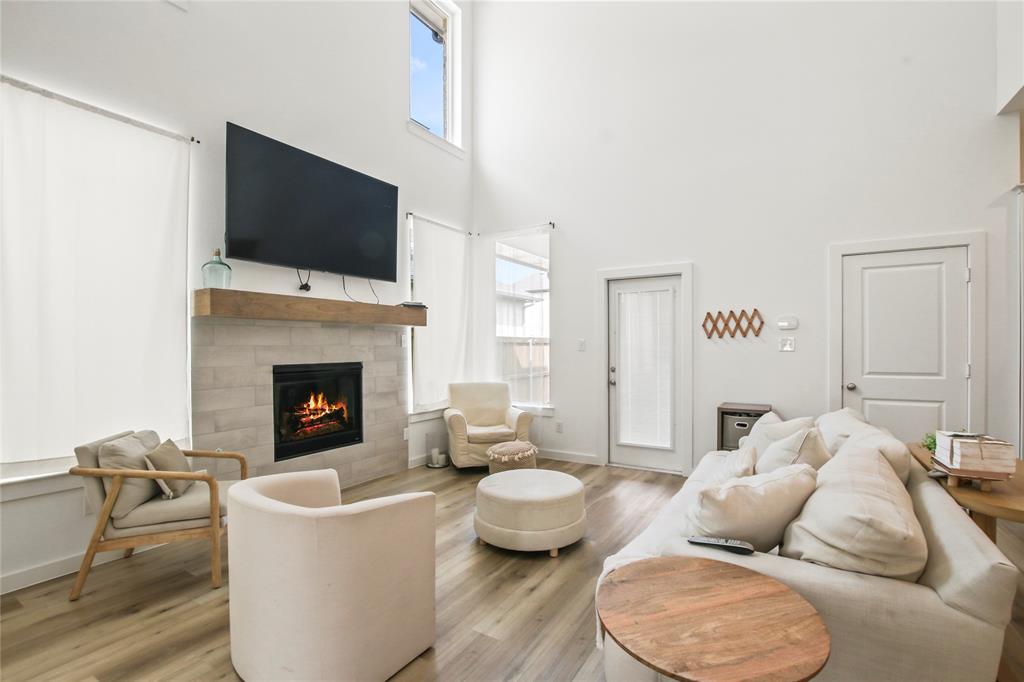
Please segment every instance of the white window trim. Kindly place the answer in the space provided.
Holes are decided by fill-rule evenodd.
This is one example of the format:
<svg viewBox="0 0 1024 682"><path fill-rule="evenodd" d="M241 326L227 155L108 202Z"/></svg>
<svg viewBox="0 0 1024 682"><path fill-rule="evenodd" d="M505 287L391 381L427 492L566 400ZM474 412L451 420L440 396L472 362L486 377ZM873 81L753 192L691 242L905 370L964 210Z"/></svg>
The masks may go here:
<svg viewBox="0 0 1024 682"><path fill-rule="evenodd" d="M409 117L408 130L419 138L436 143L438 141L445 143L436 145L462 158L466 157L463 143L462 98L462 11L456 3L449 0L410 0L410 11L437 31L441 24L445 38L445 100L444 104L445 128L445 136L436 135ZM406 108L411 115L411 100ZM411 36L407 44L411 45Z"/></svg>

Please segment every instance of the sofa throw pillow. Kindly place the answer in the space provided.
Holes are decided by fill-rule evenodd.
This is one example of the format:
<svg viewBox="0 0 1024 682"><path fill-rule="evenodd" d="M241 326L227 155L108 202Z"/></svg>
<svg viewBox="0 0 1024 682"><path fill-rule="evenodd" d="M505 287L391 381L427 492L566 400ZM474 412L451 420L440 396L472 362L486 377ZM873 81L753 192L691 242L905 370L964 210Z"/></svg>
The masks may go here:
<svg viewBox="0 0 1024 682"><path fill-rule="evenodd" d="M168 439L146 455L145 459L148 469L156 471L191 472L191 467L188 459L173 441ZM192 485L196 481L185 479L155 479L165 499L171 499L182 496Z"/></svg>
<svg viewBox="0 0 1024 682"><path fill-rule="evenodd" d="M846 407L839 410L824 414L817 418L815 425L822 435L826 447L833 456L853 433L870 426L863 414L852 408Z"/></svg>
<svg viewBox="0 0 1024 682"><path fill-rule="evenodd" d="M159 437L155 432L147 430L134 433L108 442L101 445L98 456L99 468L135 470L146 471L145 455L160 444ZM143 478L124 478L121 488L112 510L111 517L118 520L143 503L160 494L160 489L155 480ZM105 490L109 494L113 479L104 477L103 482Z"/></svg>
<svg viewBox="0 0 1024 682"><path fill-rule="evenodd" d="M771 443L762 455L757 458L755 469L756 474L767 473L788 465L801 463L809 465L816 470L820 469L832 456L825 447L821 436L817 429L802 429L786 437Z"/></svg>
<svg viewBox="0 0 1024 682"><path fill-rule="evenodd" d="M703 481L704 485L718 485L729 480L753 475L756 462L756 451L749 447L743 447L737 450L728 452L723 459L721 465L706 474Z"/></svg>
<svg viewBox="0 0 1024 682"><path fill-rule="evenodd" d="M754 448L759 456L767 451L769 444L782 439L800 430L813 428L814 424L813 418L809 417L795 418L783 422L775 413L768 413L755 422L748 436L742 440L742 446Z"/></svg>
<svg viewBox="0 0 1024 682"><path fill-rule="evenodd" d="M892 468L902 483L906 485L909 478L912 456L906 444L896 438L886 429L867 424L867 428L854 432L845 442L837 453L850 452L860 452L866 450L880 452Z"/></svg>
<svg viewBox="0 0 1024 682"><path fill-rule="evenodd" d="M840 452L820 469L816 489L807 501L801 513L786 529L779 555L845 570L915 582L924 569L928 555L924 533L915 514L911 497L883 455L878 450Z"/></svg>
<svg viewBox="0 0 1024 682"><path fill-rule="evenodd" d="M751 435L755 430L763 428L768 425L781 423L782 419L776 413L769 411L756 420L747 436L741 437L738 442L739 447L744 447Z"/></svg>
<svg viewBox="0 0 1024 682"><path fill-rule="evenodd" d="M785 529L800 512L805 502L815 489L817 473L807 464L796 464L777 469L769 473L732 479L719 485L706 487L697 494L687 513L690 529L700 535L738 539L751 543L757 551L767 552L778 546L782 540Z"/></svg>

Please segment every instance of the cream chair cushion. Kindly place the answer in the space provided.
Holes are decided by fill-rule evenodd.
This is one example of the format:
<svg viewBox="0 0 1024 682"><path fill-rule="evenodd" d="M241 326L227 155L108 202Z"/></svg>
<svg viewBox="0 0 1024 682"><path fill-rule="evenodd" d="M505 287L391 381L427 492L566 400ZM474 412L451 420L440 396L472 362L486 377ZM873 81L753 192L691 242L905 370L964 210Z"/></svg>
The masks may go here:
<svg viewBox="0 0 1024 682"><path fill-rule="evenodd" d="M478 426L471 423L467 425L468 439L470 443L498 443L516 440L516 434L514 430L505 425L483 426Z"/></svg>
<svg viewBox="0 0 1024 682"><path fill-rule="evenodd" d="M148 469L153 471L192 472L191 464L185 455L171 439L167 439L155 449L146 454L145 461ZM166 499L180 497L192 486L195 481L191 479L170 479L155 479L158 485Z"/></svg>
<svg viewBox="0 0 1024 682"><path fill-rule="evenodd" d="M99 448L98 463L101 468L146 471L145 455L160 445L160 438L154 431L144 430L103 443ZM160 488L154 479L138 478L124 478L121 488L112 510L111 517L119 520L140 505L161 493ZM104 489L108 494L112 483L112 479L103 478Z"/></svg>
<svg viewBox="0 0 1024 682"><path fill-rule="evenodd" d="M813 419L809 417L795 418L784 422L773 412L769 412L758 419L753 426L749 434L740 441L740 447L753 447L759 454L765 452L770 444L803 429L808 429L814 426Z"/></svg>
<svg viewBox="0 0 1024 682"><path fill-rule="evenodd" d="M787 526L800 512L805 502L815 489L816 471L808 464L793 464L767 473L731 479L721 484L705 487L697 495L686 512L693 534L742 540L751 543L757 551L767 552L780 544Z"/></svg>
<svg viewBox="0 0 1024 682"><path fill-rule="evenodd" d="M915 514L913 502L907 490L883 455L874 449L855 450L850 448L840 452L820 469L816 489L807 501L799 517L787 528L780 552L782 556L808 561L844 570L915 582L924 569L928 558L928 550L923 530Z"/></svg>
<svg viewBox="0 0 1024 682"><path fill-rule="evenodd" d="M820 469L832 456L825 447L821 436L817 429L802 429L770 444L761 456L756 459L755 474L767 473L792 464L807 464L816 470Z"/></svg>
<svg viewBox="0 0 1024 682"><path fill-rule="evenodd" d="M138 506L120 519L113 519L112 524L115 528L121 529L199 519L208 524L210 516L210 498L209 487L205 481L195 481L182 496L171 499L167 499L159 495ZM227 512L226 502L228 489L234 482L218 481L218 495L220 499L220 512L223 517Z"/></svg>
<svg viewBox="0 0 1024 682"><path fill-rule="evenodd" d="M462 411L470 425L484 426L505 425L507 409L511 406L510 390L508 384L499 382L481 382L477 383L457 383L449 384L449 398L450 406Z"/></svg>

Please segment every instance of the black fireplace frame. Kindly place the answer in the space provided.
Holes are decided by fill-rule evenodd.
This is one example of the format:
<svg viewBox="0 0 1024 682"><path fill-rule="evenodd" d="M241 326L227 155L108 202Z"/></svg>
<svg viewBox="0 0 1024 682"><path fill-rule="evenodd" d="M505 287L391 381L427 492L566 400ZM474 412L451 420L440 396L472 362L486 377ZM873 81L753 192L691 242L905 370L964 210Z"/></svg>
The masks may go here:
<svg viewBox="0 0 1024 682"><path fill-rule="evenodd" d="M274 453L275 462L355 444L363 442L363 409L362 386L363 362L345 362L341 363L325 363L273 365ZM295 441L281 442L278 421L280 412L278 384L282 381L315 381L318 376L338 373L350 375L354 383L354 393L350 409L356 417L350 430L317 436Z"/></svg>

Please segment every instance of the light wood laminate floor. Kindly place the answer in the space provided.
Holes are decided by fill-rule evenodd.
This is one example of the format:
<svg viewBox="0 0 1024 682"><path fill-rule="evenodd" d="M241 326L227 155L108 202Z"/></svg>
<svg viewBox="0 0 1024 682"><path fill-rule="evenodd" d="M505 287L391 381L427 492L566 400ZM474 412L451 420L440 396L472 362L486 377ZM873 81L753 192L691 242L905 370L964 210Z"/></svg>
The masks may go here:
<svg viewBox="0 0 1024 682"><path fill-rule="evenodd" d="M569 472L586 483L588 531L584 539L551 559L544 553L518 553L476 545L472 524L475 485L484 473L418 468L343 491L345 503L378 496L428 489L437 493L437 643L398 674L397 680L602 680L601 659L594 645L593 589L603 561L641 530L683 482L679 476L633 470L543 461L540 466ZM66 600L74 576L67 576L3 596L0 605L0 678L7 682L19 680L236 680L229 653L228 588L209 589L208 544L195 542L164 546L94 568L78 603ZM1024 679L1024 600L1020 598L1004 646L1003 682ZM1024 566L1024 525L1000 521L998 545L1018 567Z"/></svg>
<svg viewBox="0 0 1024 682"><path fill-rule="evenodd" d="M476 484L485 473L418 468L343 491L343 502L413 491L432 490L437 494L437 644L396 675L398 680L595 680L603 678L600 657L595 647L594 590L603 560L637 534L682 484L683 478L667 474L542 460L541 466L570 473L585 482L588 526L584 539L550 559L546 552L522 553L477 545L472 523ZM236 679L229 652L227 551L224 588L210 589L208 543L194 542L164 546L93 568L80 601L67 601L73 575L5 595L0 604L0 677L6 682L21 680L203 680Z"/></svg>

